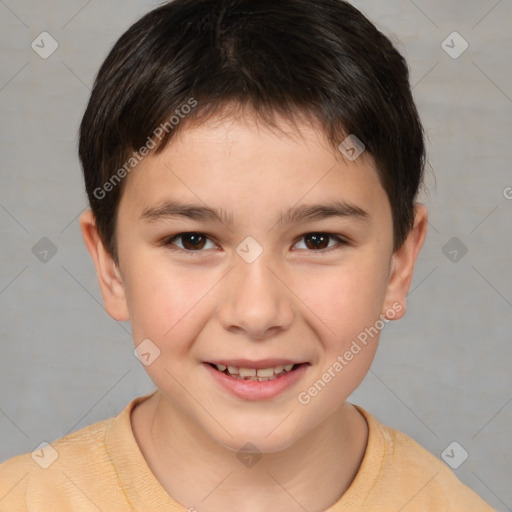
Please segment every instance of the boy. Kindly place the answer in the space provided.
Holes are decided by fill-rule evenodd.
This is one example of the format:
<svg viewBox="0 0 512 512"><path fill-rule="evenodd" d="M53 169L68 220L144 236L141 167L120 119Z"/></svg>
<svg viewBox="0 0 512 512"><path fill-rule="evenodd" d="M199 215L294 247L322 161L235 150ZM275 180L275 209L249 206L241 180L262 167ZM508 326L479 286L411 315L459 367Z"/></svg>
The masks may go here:
<svg viewBox="0 0 512 512"><path fill-rule="evenodd" d="M383 325L404 315L415 262L427 234L427 210L415 201L422 182L425 153L422 127L412 98L405 61L386 38L357 9L340 0L175 0L147 14L121 37L101 67L80 129L80 154L91 210L81 215L81 230L96 267L106 309L115 320L131 322L136 352L158 390L133 400L120 415L74 432L36 453L17 456L0 466L0 511L227 511L488 511L493 510L457 479L447 466L406 436L377 422L367 411L346 401L369 370Z"/></svg>

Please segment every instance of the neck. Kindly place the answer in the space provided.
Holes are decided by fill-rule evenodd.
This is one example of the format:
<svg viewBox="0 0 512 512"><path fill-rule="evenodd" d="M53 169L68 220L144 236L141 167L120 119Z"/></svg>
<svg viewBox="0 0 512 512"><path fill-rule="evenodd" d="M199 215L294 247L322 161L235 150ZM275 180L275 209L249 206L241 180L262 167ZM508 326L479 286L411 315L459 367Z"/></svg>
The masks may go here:
<svg viewBox="0 0 512 512"><path fill-rule="evenodd" d="M237 456L237 452L220 445L194 422L172 406L162 393L158 392L132 411L132 425L137 442L150 468L168 494L175 500L187 507L195 507L206 512L217 512L233 509L243 512L259 512L270 510L324 511L338 501L348 488L355 477L362 461L367 444L368 428L365 420L352 405L345 403L333 411L325 420L294 444L280 452L265 454L256 461L246 454L242 461Z"/></svg>

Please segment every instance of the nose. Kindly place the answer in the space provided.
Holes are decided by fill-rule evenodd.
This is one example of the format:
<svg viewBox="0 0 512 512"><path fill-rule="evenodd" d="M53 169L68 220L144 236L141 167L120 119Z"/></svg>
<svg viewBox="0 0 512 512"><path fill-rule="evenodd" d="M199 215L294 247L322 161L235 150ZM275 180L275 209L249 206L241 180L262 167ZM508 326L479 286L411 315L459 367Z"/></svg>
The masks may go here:
<svg viewBox="0 0 512 512"><path fill-rule="evenodd" d="M272 263L265 258L264 254L250 264L240 258L235 264L235 268L228 274L218 312L218 318L223 328L228 331L255 340L262 340L286 330L290 327L293 319L292 294L285 284L276 276L280 273L272 267Z"/></svg>

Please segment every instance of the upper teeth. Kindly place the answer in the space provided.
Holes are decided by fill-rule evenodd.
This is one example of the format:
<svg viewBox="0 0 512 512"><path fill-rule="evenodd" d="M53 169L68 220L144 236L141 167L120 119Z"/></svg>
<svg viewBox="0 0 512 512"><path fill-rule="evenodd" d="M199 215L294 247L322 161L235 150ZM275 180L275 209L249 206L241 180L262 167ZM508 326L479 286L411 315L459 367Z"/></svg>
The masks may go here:
<svg viewBox="0 0 512 512"><path fill-rule="evenodd" d="M271 377L271 376L283 373L283 371L291 371L294 365L292 364L284 365L280 365L273 367L264 368L260 369L239 367L230 366L226 366L222 364L217 364L216 366L218 370L222 372L226 370L226 368L231 375L238 375L241 377Z"/></svg>

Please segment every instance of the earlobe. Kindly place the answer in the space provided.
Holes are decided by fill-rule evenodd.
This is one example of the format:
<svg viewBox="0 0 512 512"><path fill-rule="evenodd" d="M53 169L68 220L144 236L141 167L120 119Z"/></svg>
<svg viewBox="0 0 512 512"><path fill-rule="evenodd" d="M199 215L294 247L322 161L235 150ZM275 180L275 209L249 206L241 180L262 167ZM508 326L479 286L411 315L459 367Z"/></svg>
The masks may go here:
<svg viewBox="0 0 512 512"><path fill-rule="evenodd" d="M109 253L105 247L98 231L93 213L89 208L80 217L80 225L84 241L93 260L96 270L100 287L106 310L111 317L119 321L125 321L129 320L129 316L124 285L120 271Z"/></svg>
<svg viewBox="0 0 512 512"><path fill-rule="evenodd" d="M428 223L428 213L426 207L420 203L415 206L415 214L413 227L403 245L392 256L390 277L388 283L385 302L385 310L383 316L392 320L402 318L406 311L406 300L412 280L415 263L426 238Z"/></svg>

